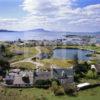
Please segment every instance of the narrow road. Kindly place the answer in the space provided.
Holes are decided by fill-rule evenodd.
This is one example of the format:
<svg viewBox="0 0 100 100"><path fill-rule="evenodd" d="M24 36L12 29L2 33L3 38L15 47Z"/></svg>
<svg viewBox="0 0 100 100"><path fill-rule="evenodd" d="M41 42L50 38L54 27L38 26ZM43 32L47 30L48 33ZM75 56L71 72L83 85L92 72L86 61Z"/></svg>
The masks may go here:
<svg viewBox="0 0 100 100"><path fill-rule="evenodd" d="M36 49L38 52L39 55L41 52L39 45L38 47L37 45Z"/></svg>
<svg viewBox="0 0 100 100"><path fill-rule="evenodd" d="M36 67L36 68L44 65L42 63L33 61L32 58L36 56L35 54L35 56L27 58L23 60L21 60L10 64L12 65L22 62L29 62L37 66ZM38 46L36 47L35 47L38 52L38 54L37 55L41 53L40 47Z"/></svg>

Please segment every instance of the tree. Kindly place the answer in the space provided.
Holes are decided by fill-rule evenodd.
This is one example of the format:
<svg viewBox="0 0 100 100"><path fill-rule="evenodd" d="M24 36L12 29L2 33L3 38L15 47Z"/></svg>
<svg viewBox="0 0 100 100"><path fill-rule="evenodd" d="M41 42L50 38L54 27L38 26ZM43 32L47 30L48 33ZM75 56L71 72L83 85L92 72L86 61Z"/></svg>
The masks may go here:
<svg viewBox="0 0 100 100"><path fill-rule="evenodd" d="M22 41L19 37L18 42L21 43L22 43Z"/></svg>
<svg viewBox="0 0 100 100"><path fill-rule="evenodd" d="M74 67L76 67L75 70L75 78L77 81L77 77L79 81L79 78L85 77L86 73L90 70L90 66L86 61L83 63L79 64L76 66Z"/></svg>
<svg viewBox="0 0 100 100"><path fill-rule="evenodd" d="M7 70L9 70L10 66L10 64L7 60L3 59L0 59L0 75L5 76Z"/></svg>
<svg viewBox="0 0 100 100"><path fill-rule="evenodd" d="M53 81L52 83L52 87L51 88L55 95L57 96L64 95L65 94L64 89L61 85L60 87L56 81Z"/></svg>
<svg viewBox="0 0 100 100"><path fill-rule="evenodd" d="M65 93L71 95L76 96L77 94L77 89L74 83L67 83L63 84L63 85Z"/></svg>
<svg viewBox="0 0 100 100"><path fill-rule="evenodd" d="M94 79L97 78L97 72L94 70L89 70L86 75L86 77L90 79Z"/></svg>
<svg viewBox="0 0 100 100"><path fill-rule="evenodd" d="M57 82L55 81L53 81L52 84L52 90L54 93L58 90L58 86L59 87Z"/></svg>
<svg viewBox="0 0 100 100"><path fill-rule="evenodd" d="M1 45L0 48L1 53L5 53L6 51L6 49L4 45Z"/></svg>
<svg viewBox="0 0 100 100"><path fill-rule="evenodd" d="M10 65L10 64L7 60L1 59L0 60L0 67L2 67L4 69L9 69Z"/></svg>
<svg viewBox="0 0 100 100"><path fill-rule="evenodd" d="M74 61L75 65L74 69L77 70L78 68L79 61L78 56L78 52L75 56L74 54Z"/></svg>

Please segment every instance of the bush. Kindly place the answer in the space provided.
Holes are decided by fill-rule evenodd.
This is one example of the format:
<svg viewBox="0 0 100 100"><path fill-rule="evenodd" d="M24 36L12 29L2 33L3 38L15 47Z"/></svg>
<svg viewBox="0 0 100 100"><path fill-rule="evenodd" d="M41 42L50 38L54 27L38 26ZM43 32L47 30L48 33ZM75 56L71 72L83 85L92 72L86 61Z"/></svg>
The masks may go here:
<svg viewBox="0 0 100 100"><path fill-rule="evenodd" d="M59 86L58 85L56 81L53 81L52 83L52 87L51 88L54 93L57 91Z"/></svg>
<svg viewBox="0 0 100 100"><path fill-rule="evenodd" d="M66 94L64 92L64 91L63 87L59 86L57 82L55 81L52 82L52 87L51 88L55 95L58 96Z"/></svg>
<svg viewBox="0 0 100 100"><path fill-rule="evenodd" d="M80 75L79 74L75 74L74 76L74 80L75 82L79 82L80 78Z"/></svg>
<svg viewBox="0 0 100 100"><path fill-rule="evenodd" d="M36 97L35 100L49 100L43 95L39 96L41 97Z"/></svg>
<svg viewBox="0 0 100 100"><path fill-rule="evenodd" d="M37 80L35 83L35 87L40 88L49 88L51 86L51 82L48 78L48 80L44 80L40 79L42 80Z"/></svg>
<svg viewBox="0 0 100 100"><path fill-rule="evenodd" d="M52 83L55 82L58 84L56 85L61 85L58 79L51 79Z"/></svg>
<svg viewBox="0 0 100 100"><path fill-rule="evenodd" d="M67 84L67 83L63 85L64 87L64 89L65 93L71 95L76 96L77 94L77 89L75 85L76 84L70 84L72 83Z"/></svg>
<svg viewBox="0 0 100 100"><path fill-rule="evenodd" d="M55 96L60 96L65 94L63 87L59 86L57 90L54 92Z"/></svg>
<svg viewBox="0 0 100 100"><path fill-rule="evenodd" d="M80 74L81 77L83 77L85 76L81 73L87 73L88 71L89 69L90 71L90 65L86 62L82 63L84 64L79 64L75 67L76 69L75 70L76 74Z"/></svg>
<svg viewBox="0 0 100 100"><path fill-rule="evenodd" d="M86 78L93 79L97 78L97 74L96 71L89 70L86 75Z"/></svg>

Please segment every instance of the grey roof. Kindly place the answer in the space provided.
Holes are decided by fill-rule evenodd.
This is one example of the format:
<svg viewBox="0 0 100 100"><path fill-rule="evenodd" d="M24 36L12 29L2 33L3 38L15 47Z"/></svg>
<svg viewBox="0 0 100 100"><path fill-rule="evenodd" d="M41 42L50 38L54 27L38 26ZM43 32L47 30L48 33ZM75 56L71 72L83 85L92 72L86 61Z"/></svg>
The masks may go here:
<svg viewBox="0 0 100 100"><path fill-rule="evenodd" d="M63 69L59 68L55 68L50 71L45 72L47 71L40 72L42 71L38 72L35 72L35 78L36 80L41 79L46 79L55 78L59 79L60 78L64 78L64 76L62 76L62 72L66 77L65 78L69 77L73 77L74 76L74 72L72 68L68 69L62 68Z"/></svg>
<svg viewBox="0 0 100 100"><path fill-rule="evenodd" d="M56 77L61 78L62 76L62 74L64 74L68 77L73 77L74 76L74 72L72 68L67 69L63 68L59 69L53 69L53 76Z"/></svg>
<svg viewBox="0 0 100 100"><path fill-rule="evenodd" d="M44 80L49 79L51 78L51 72L47 72L43 71L45 72L36 72L36 75L35 80L42 79L46 79Z"/></svg>

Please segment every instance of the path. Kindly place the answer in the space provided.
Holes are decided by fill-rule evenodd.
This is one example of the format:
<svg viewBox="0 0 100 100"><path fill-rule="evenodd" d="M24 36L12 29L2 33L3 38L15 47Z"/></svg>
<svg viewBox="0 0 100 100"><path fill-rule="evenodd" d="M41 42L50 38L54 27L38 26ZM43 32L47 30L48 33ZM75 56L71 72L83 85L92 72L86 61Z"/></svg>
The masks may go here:
<svg viewBox="0 0 100 100"><path fill-rule="evenodd" d="M12 63L10 64L12 65L22 62L29 62L37 66L36 67L36 68L44 65L42 63L33 61L32 58L36 56L35 54L35 56L27 58L23 60ZM38 46L36 47L35 47L38 52L38 54L37 55L41 53L40 47Z"/></svg>

